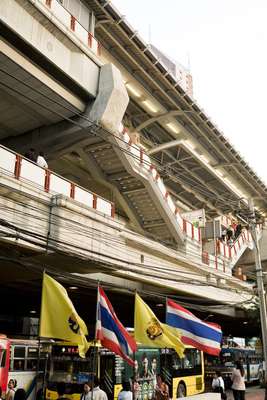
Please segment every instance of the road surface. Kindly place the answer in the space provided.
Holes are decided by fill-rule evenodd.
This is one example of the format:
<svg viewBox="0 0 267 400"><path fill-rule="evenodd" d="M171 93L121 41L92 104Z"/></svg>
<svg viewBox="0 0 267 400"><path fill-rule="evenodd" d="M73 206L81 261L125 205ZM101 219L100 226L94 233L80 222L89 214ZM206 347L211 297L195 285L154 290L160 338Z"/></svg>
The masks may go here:
<svg viewBox="0 0 267 400"><path fill-rule="evenodd" d="M246 389L246 400L264 400L264 389L262 389L258 386L251 386ZM231 391L227 392L227 400L233 400L233 397Z"/></svg>

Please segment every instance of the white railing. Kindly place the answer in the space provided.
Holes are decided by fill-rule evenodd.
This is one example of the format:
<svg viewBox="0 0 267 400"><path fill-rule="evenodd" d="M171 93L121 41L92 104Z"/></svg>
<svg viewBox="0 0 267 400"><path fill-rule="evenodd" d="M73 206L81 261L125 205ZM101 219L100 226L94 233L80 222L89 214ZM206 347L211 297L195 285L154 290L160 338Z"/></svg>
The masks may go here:
<svg viewBox="0 0 267 400"><path fill-rule="evenodd" d="M18 180L32 184L45 192L53 194L62 194L86 206L94 209L102 213L111 217L114 217L115 213L115 204L95 194L58 175L54 172L48 169L43 168L39 166L18 154L0 145L0 170L6 174L15 178Z"/></svg>
<svg viewBox="0 0 267 400"><path fill-rule="evenodd" d="M155 166L151 161L150 157L144 152L144 150L137 145L132 143L131 139L126 129L121 125L120 128L120 134L123 140L127 144L128 150L133 155L133 159L137 163L148 172L150 173L153 179L166 202L166 205L171 211L175 216L178 225L185 235L187 239L189 239L200 244L201 240L201 233L200 228L195 227L190 222L185 220L180 214L161 177Z"/></svg>
<svg viewBox="0 0 267 400"><path fill-rule="evenodd" d="M68 10L57 0L37 0L46 6L53 15L58 20L68 29L72 31L82 43L88 47L92 52L98 56L100 56L101 52L101 48L100 44L91 33L86 30Z"/></svg>
<svg viewBox="0 0 267 400"><path fill-rule="evenodd" d="M171 211L175 215L177 223L185 235L186 239L194 242L198 246L202 246L201 239L201 230L188 221L183 218L180 213L163 182L158 171L148 155L144 151L144 150L137 145L132 143L131 139L126 129L121 125L119 132L123 140L127 145L129 150L134 157L133 158L136 162L148 172L150 173L154 181L157 185L162 195L166 201L166 205ZM212 255L204 251L202 253L202 262L210 267L223 272L230 271L229 266L234 264L240 257L247 247L253 246L251 234L248 230L243 230L243 231L236 241L231 246L218 241L217 246L217 255ZM231 218L227 216L221 216L221 221L224 226L231 224Z"/></svg>
<svg viewBox="0 0 267 400"><path fill-rule="evenodd" d="M229 228L227 227L231 226L232 222L232 220L229 216L225 215L222 215L217 219L220 220L220 224L226 228Z"/></svg>

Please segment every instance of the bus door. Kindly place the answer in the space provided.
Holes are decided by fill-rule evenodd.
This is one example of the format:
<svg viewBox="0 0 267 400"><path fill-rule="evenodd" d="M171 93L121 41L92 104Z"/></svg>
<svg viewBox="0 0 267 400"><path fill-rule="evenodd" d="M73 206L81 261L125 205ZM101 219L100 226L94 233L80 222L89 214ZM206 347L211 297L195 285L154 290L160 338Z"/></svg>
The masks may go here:
<svg viewBox="0 0 267 400"><path fill-rule="evenodd" d="M108 354L101 354L100 359L100 364L99 368L100 370L101 384L103 389L107 394L109 400L111 400L114 398L115 386L116 382L115 381L115 358L114 354L110 354L106 353Z"/></svg>
<svg viewBox="0 0 267 400"><path fill-rule="evenodd" d="M8 378L8 374L10 362L10 341L7 339L1 339L0 337L0 386L2 390L2 391L4 395L7 389Z"/></svg>

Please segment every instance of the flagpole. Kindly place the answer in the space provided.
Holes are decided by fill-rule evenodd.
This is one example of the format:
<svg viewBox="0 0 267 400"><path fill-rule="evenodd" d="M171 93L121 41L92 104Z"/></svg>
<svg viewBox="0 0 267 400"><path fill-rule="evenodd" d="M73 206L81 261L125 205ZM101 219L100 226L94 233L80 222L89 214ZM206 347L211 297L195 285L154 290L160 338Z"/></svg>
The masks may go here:
<svg viewBox="0 0 267 400"><path fill-rule="evenodd" d="M97 294L96 313L96 319L95 332L94 345L93 364L93 371L92 390L92 396L91 400L93 400L93 395L95 376L97 377L98 369L98 356L97 337L97 327L99 312L99 290L100 284L98 280L97 290Z"/></svg>
<svg viewBox="0 0 267 400"><path fill-rule="evenodd" d="M165 347L164 362L164 371L166 370L167 360L167 347ZM165 296L165 324L167 321L167 296ZM163 378L165 379L168 377L166 376Z"/></svg>
<svg viewBox="0 0 267 400"><path fill-rule="evenodd" d="M35 395L35 400L37 396L37 388L39 374L40 364L41 346L40 327L41 322L42 318L42 307L43 289L43 278L42 280L42 289L41 300L40 313L38 327L38 354L36 370L36 376ZM44 379L42 379L42 386L41 391L42 389L42 394L45 394L43 393L44 385ZM42 277L44 278L45 269L44 268Z"/></svg>
<svg viewBox="0 0 267 400"><path fill-rule="evenodd" d="M136 400L136 374L135 361L136 357L136 353L134 350L133 357L134 362L133 371L133 381L132 386L133 396L133 400Z"/></svg>

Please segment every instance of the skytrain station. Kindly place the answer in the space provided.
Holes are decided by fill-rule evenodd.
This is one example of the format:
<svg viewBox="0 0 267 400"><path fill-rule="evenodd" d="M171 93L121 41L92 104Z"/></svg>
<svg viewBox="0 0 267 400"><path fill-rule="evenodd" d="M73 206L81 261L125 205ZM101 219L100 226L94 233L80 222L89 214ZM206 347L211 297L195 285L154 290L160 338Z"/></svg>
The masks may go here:
<svg viewBox="0 0 267 400"><path fill-rule="evenodd" d="M267 211L267 186L206 112L194 98L194 81L190 71L167 56L163 50L145 41L111 2L102 0L0 0L1 49L0 68L0 281L0 333L9 338L37 340L40 321L43 272L52 277L65 288L77 312L87 325L89 342L95 339L97 292L99 284L104 289L121 323L131 331L134 326L135 294L139 294L161 322L165 323L167 301L172 300L204 321L220 325L224 336L233 341L235 337L260 339L261 331L255 256L257 248L265 272L267 263L267 239L265 219ZM170 362L171 356L162 352L154 359ZM103 365L100 358L99 367L108 370L108 361ZM73 343L70 352L77 353Z"/></svg>

